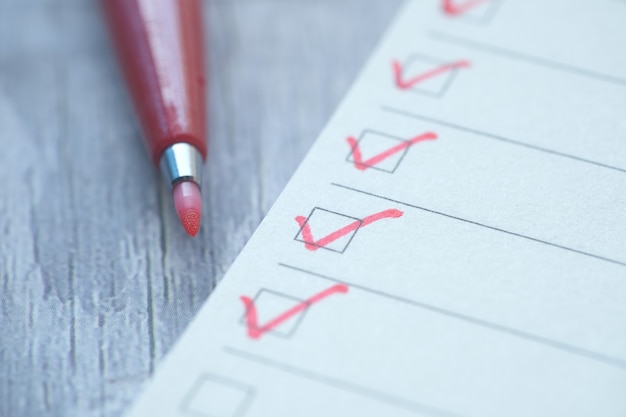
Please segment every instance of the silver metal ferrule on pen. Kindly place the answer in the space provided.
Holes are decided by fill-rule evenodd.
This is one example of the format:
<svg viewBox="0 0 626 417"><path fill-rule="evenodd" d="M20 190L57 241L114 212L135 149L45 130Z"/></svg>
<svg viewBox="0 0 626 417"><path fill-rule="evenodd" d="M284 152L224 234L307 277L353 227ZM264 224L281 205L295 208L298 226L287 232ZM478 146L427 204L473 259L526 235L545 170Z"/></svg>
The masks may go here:
<svg viewBox="0 0 626 417"><path fill-rule="evenodd" d="M203 162L202 155L194 146L187 143L177 143L166 149L160 159L160 170L167 184L171 187L178 182L191 180L201 187L201 182Z"/></svg>

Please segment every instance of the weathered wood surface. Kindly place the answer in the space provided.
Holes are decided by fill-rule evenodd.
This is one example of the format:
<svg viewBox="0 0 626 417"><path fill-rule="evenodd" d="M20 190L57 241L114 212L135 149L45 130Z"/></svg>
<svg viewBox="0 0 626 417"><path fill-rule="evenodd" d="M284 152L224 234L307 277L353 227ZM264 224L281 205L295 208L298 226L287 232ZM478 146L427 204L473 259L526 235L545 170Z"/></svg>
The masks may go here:
<svg viewBox="0 0 626 417"><path fill-rule="evenodd" d="M96 3L92 0L0 0L0 261L0 416L120 416L215 286L265 214L342 97L399 5L399 0L219 0L206 2L207 38L210 44L210 158L204 181L205 218L200 235L190 240L179 226L167 191L163 188L142 147L138 129L109 48Z"/></svg>

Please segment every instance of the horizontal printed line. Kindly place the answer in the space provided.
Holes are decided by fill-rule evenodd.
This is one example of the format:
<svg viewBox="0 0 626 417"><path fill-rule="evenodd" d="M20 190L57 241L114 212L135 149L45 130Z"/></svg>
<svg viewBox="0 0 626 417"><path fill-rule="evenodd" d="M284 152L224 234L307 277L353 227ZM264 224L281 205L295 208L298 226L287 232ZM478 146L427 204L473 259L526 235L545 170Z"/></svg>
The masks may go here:
<svg viewBox="0 0 626 417"><path fill-rule="evenodd" d="M626 86L626 79L610 75L597 72L583 68L557 62L501 47L475 41L469 40L459 37L434 31L430 31L430 37L435 40L446 42L493 54L499 55L518 60L553 69L603 81Z"/></svg>
<svg viewBox="0 0 626 417"><path fill-rule="evenodd" d="M262 356L227 346L224 346L223 351L234 356L282 371L339 389L400 408L416 413L429 415L439 417L462 417L461 415L453 413L382 392L346 381L325 375L309 370L297 367Z"/></svg>
<svg viewBox="0 0 626 417"><path fill-rule="evenodd" d="M482 223L441 212L412 204L369 192L336 183L331 183L331 185L348 190L392 202L423 211L471 224L488 229L532 241L578 254L622 266L626 266L626 262L594 254L536 238Z"/></svg>
<svg viewBox="0 0 626 417"><path fill-rule="evenodd" d="M491 330L511 336L523 339L595 361L618 368L626 369L626 360L610 356L544 337L502 325L477 318L404 297L388 293L361 285L338 279L302 268L282 263L278 263L279 266L311 275L333 282L344 284L353 289L357 289L399 302L407 304L435 313L459 320Z"/></svg>
<svg viewBox="0 0 626 417"><path fill-rule="evenodd" d="M626 169L610 165L553 150L541 147L524 142L504 137L468 127L417 114L412 112L384 105L380 107L384 111L398 115L415 119L466 132L513 145L519 146L557 156L600 167L626 173Z"/></svg>

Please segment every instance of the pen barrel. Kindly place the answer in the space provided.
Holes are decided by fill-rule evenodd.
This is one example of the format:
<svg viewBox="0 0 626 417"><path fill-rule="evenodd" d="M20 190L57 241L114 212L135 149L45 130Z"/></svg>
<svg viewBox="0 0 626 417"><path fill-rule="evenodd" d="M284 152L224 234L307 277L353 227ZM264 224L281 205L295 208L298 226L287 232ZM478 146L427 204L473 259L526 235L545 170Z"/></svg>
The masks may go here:
<svg viewBox="0 0 626 417"><path fill-rule="evenodd" d="M194 146L205 159L207 151L206 132L206 113L204 57L201 0L100 0L116 51L144 133L144 138L153 161L157 167L164 150L177 143L188 143Z"/></svg>

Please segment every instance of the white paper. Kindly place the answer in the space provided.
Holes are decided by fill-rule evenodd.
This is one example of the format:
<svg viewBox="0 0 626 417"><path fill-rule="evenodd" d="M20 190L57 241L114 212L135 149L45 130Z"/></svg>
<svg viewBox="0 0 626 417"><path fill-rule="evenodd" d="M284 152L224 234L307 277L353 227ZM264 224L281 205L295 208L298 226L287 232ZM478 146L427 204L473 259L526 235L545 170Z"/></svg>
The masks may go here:
<svg viewBox="0 0 626 417"><path fill-rule="evenodd" d="M626 416L626 52L626 2L615 0L450 0L408 1L364 69L359 78L276 203L224 279L162 365L129 415L133 417L178 416L208 417L315 416ZM460 13L444 12L446 4Z"/></svg>

